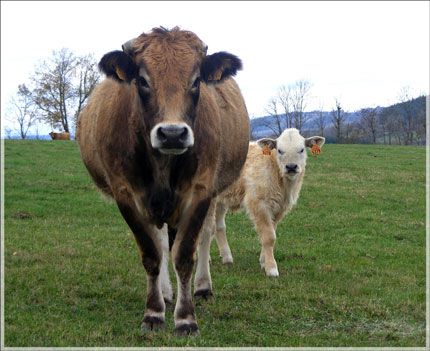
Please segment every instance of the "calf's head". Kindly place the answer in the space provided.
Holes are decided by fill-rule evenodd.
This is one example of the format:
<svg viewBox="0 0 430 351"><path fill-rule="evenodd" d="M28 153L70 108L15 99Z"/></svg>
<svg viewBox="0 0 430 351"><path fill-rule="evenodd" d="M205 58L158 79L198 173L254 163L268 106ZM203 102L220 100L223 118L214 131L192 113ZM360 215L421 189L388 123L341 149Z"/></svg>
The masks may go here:
<svg viewBox="0 0 430 351"><path fill-rule="evenodd" d="M194 33L181 30L176 27L171 30L163 28L155 28L148 34L143 33L138 37L129 41L123 45L123 51L113 51L104 55L99 64L99 69L108 76L123 84L130 84L132 89L136 89L139 97L138 107L142 112L142 123L153 148L164 154L182 154L194 145L194 122L198 115L198 108L201 84L216 84L228 77L233 76L242 68L241 60L234 55L224 52L220 52L210 55L206 55L207 47Z"/></svg>
<svg viewBox="0 0 430 351"><path fill-rule="evenodd" d="M307 154L305 150L307 146L309 149L315 144L321 148L325 142L325 137L315 136L308 138L301 136L298 130L294 128L290 128L283 131L281 135L276 139L264 138L257 141L257 144L261 147L269 147L270 150L276 149L276 160L282 175L292 180L294 179L305 170L306 164Z"/></svg>

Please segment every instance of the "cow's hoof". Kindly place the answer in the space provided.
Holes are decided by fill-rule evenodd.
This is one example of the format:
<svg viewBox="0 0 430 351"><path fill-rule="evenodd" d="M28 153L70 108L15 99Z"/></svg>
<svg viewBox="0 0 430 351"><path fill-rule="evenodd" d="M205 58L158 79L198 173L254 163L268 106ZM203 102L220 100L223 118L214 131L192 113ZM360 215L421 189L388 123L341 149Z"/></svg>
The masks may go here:
<svg viewBox="0 0 430 351"><path fill-rule="evenodd" d="M142 333L145 334L152 331L156 331L162 329L164 329L165 325L164 319L160 318L161 317L149 316L145 316L142 323L141 328Z"/></svg>
<svg viewBox="0 0 430 351"><path fill-rule="evenodd" d="M214 295L210 289L204 289L202 290L195 291L194 296L197 299L202 299L207 300Z"/></svg>
<svg viewBox="0 0 430 351"><path fill-rule="evenodd" d="M163 297L163 299L165 303L166 307L169 306L173 305L173 297L172 299L165 297Z"/></svg>
<svg viewBox="0 0 430 351"><path fill-rule="evenodd" d="M270 269L266 269L266 276L271 277L278 277L279 275L278 269L276 268L272 268Z"/></svg>
<svg viewBox="0 0 430 351"><path fill-rule="evenodd" d="M175 334L179 336L196 336L199 334L199 330L197 325L195 322L191 322L189 323L184 323L179 325L175 327Z"/></svg>

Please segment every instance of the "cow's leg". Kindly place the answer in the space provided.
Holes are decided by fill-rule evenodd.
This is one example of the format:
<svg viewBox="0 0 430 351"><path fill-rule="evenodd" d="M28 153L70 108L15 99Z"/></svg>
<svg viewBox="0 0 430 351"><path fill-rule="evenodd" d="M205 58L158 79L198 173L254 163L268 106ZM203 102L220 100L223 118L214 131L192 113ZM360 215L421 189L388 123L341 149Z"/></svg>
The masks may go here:
<svg viewBox="0 0 430 351"><path fill-rule="evenodd" d="M255 224L256 230L259 235L262 247L259 260L261 265L264 269L267 276L275 277L279 276L279 274L276 261L274 257L274 249L276 237L275 227L269 213L261 209L260 209L259 213L251 213L251 218Z"/></svg>
<svg viewBox="0 0 430 351"><path fill-rule="evenodd" d="M123 193L116 197L118 207L122 215L129 226L133 233L140 251L143 265L147 273L147 293L146 308L142 324L142 331L144 332L164 327L165 317L165 303L163 298L160 272L163 253L161 246L160 239L156 236L163 235L163 231L159 230L154 226L146 223L129 196L127 196Z"/></svg>
<svg viewBox="0 0 430 351"><path fill-rule="evenodd" d="M206 299L212 295L212 285L210 273L210 250L211 238L215 225L215 206L213 203L209 208L206 217L199 235L198 258L194 281L194 297L202 297Z"/></svg>
<svg viewBox="0 0 430 351"><path fill-rule="evenodd" d="M195 311L192 299L191 284L191 279L194 263L194 257L198 240L198 235L201 229L211 202L211 198L206 198L191 205L186 212L178 227L178 231L172 249L172 255L177 281L177 299L174 313L175 331L180 335L198 334L198 328L195 316Z"/></svg>
<svg viewBox="0 0 430 351"><path fill-rule="evenodd" d="M221 203L218 203L216 207L216 224L215 237L222 261L223 264L233 264L233 259L226 235L226 229L225 218L227 211L227 207Z"/></svg>

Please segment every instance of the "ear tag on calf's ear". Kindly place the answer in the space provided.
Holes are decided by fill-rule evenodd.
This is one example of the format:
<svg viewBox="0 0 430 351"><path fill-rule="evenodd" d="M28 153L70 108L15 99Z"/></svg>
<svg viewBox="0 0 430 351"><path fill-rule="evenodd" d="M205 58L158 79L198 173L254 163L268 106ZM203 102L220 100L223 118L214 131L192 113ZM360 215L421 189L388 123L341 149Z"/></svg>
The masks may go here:
<svg viewBox="0 0 430 351"><path fill-rule="evenodd" d="M321 153L321 149L320 148L317 144L313 144L311 150L312 155L316 156L317 155Z"/></svg>
<svg viewBox="0 0 430 351"><path fill-rule="evenodd" d="M265 145L263 148L263 155L271 155L271 151L268 145Z"/></svg>

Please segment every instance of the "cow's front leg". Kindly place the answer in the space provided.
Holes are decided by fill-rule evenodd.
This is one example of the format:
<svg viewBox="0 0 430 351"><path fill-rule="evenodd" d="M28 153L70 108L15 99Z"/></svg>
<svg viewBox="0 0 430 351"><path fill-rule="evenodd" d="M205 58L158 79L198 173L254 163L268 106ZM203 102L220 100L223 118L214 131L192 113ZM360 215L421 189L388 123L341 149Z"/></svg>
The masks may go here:
<svg viewBox="0 0 430 351"><path fill-rule="evenodd" d="M273 222L271 218L270 213L263 208L259 207L261 208L251 210L250 212L251 220L254 222L256 230L259 235L262 247L261 250L259 261L262 269L264 269L267 276L274 277L278 277L279 274L276 261L274 257L274 249L276 238L276 227Z"/></svg>
<svg viewBox="0 0 430 351"><path fill-rule="evenodd" d="M177 299L174 313L175 331L180 335L198 334L198 328L195 316L195 311L194 304L192 300L191 284L191 280L194 263L196 247L198 243L198 235L201 229L211 202L211 198L206 198L193 204L188 208L187 213L179 224L176 238L172 248L172 255L177 281Z"/></svg>
<svg viewBox="0 0 430 351"><path fill-rule="evenodd" d="M140 251L142 262L147 274L147 293L146 308L142 324L142 332L163 328L165 321L165 303L163 297L161 285L162 284L160 274L161 262L163 258L163 252L161 248L159 236L165 234L162 230L158 230L155 226L147 223L132 202L126 202L125 199L117 202L120 211L133 233Z"/></svg>

